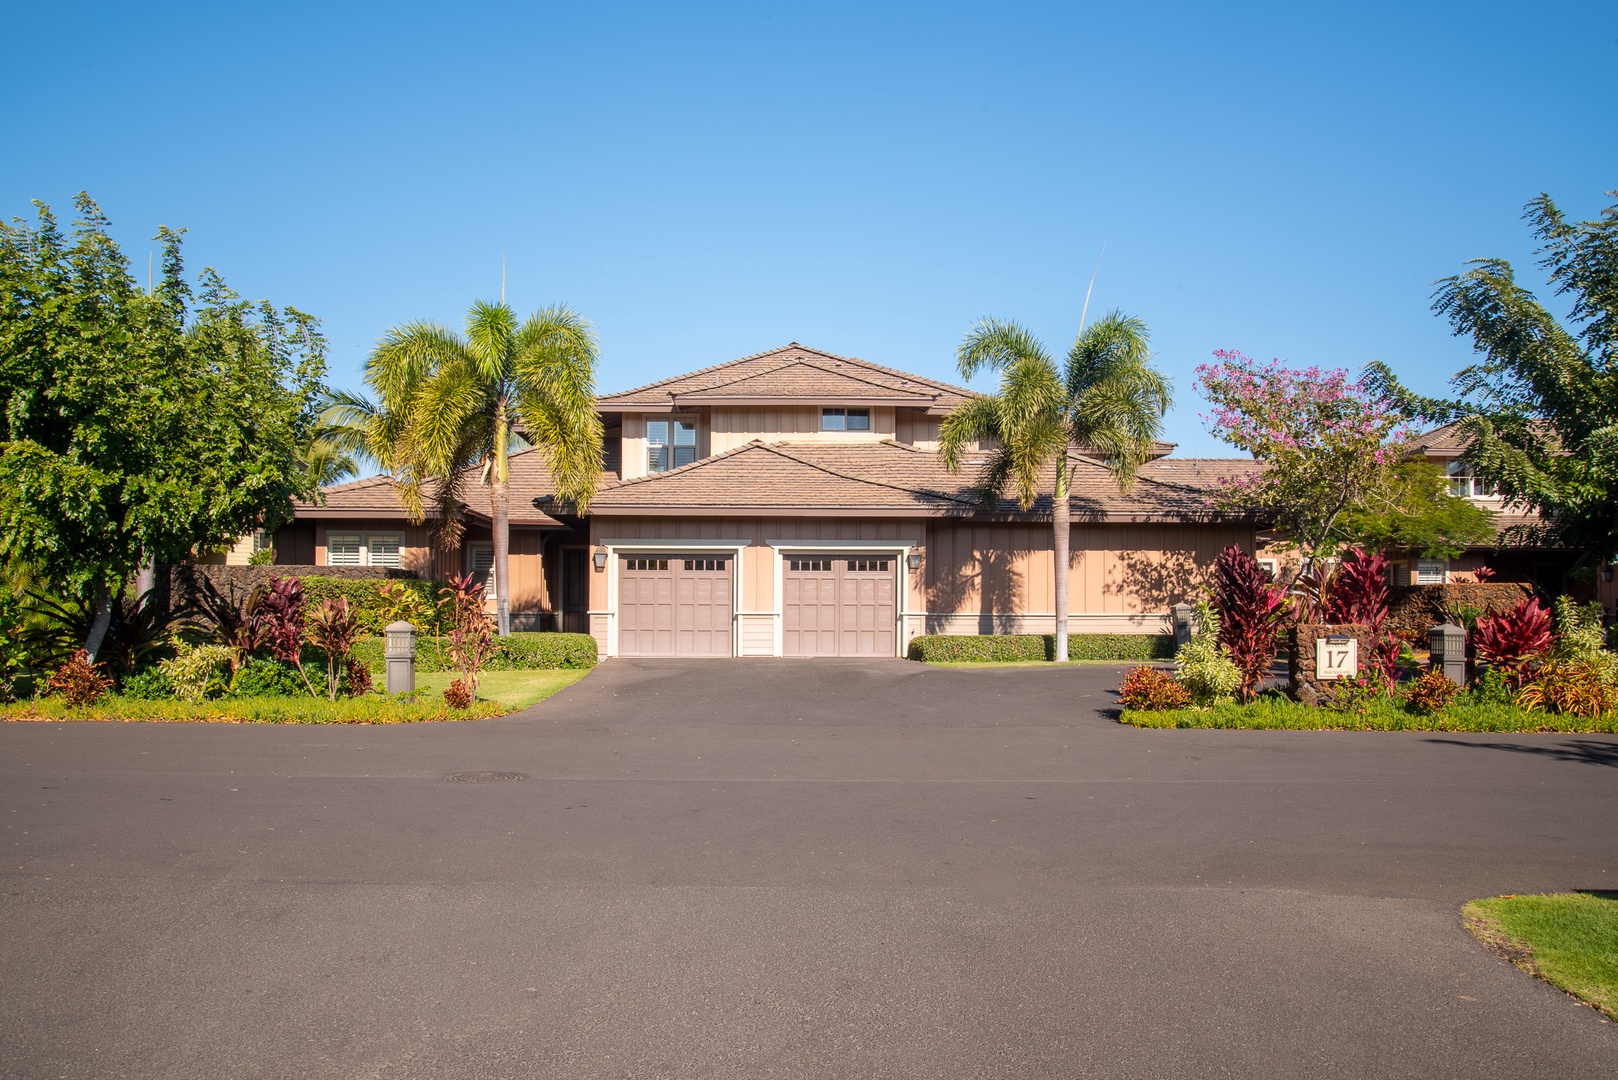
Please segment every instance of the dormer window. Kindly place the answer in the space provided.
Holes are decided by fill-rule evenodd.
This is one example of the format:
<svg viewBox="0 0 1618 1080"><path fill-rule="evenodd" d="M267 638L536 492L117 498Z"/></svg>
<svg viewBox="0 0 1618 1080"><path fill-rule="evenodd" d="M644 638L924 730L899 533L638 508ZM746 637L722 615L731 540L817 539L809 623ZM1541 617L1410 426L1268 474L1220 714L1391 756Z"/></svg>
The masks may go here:
<svg viewBox="0 0 1618 1080"><path fill-rule="evenodd" d="M660 473L694 462L696 458L697 438L695 419L677 419L647 419L648 473Z"/></svg>
<svg viewBox="0 0 1618 1080"><path fill-rule="evenodd" d="M1454 496L1465 498L1493 498L1496 494L1495 490L1475 474L1471 464L1455 461L1448 464L1448 469L1451 491Z"/></svg>
<svg viewBox="0 0 1618 1080"><path fill-rule="evenodd" d="M870 410L849 408L822 408L821 431L870 431Z"/></svg>

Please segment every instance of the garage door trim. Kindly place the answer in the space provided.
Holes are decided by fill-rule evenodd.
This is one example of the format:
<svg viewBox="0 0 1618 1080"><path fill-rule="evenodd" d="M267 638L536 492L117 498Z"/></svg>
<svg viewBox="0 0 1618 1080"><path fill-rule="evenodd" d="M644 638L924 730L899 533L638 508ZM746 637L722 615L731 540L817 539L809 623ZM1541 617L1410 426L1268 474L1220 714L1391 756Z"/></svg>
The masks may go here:
<svg viewBox="0 0 1618 1080"><path fill-rule="evenodd" d="M911 541L820 541L800 539L764 541L774 552L774 651L776 656L784 656L785 636L784 615L786 562L795 555L829 554L836 556L865 555L887 556L897 560L898 577L896 582L895 625L896 655L902 656L907 644L904 632L906 620L910 613L910 595L912 571L909 565L909 555L922 549L921 543Z"/></svg>
<svg viewBox="0 0 1618 1080"><path fill-rule="evenodd" d="M742 551L750 545L746 540L713 540L703 541L626 538L600 539L593 546L594 550L605 550L608 600L605 612L591 611L591 615L607 615L607 656L619 656L619 598L618 561L620 556L643 554L693 555L700 554L725 554L733 558L731 618L731 655L736 657L739 647L738 613L740 609L742 569Z"/></svg>

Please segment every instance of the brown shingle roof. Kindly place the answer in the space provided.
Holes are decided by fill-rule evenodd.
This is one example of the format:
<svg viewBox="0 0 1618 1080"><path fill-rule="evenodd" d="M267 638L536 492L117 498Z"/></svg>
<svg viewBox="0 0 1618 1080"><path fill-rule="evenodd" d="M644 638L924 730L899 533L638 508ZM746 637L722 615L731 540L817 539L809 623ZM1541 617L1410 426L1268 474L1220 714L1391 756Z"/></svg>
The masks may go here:
<svg viewBox="0 0 1618 1080"><path fill-rule="evenodd" d="M836 355L790 342L786 346L598 398L598 407L604 410L633 406L672 408L677 402L710 403L727 398L758 398L890 401L944 410L974 396L970 390L885 367L864 360Z"/></svg>
<svg viewBox="0 0 1618 1080"><path fill-rule="evenodd" d="M722 514L789 512L887 515L967 516L978 513L1021 515L1014 503L1005 500L991 511L981 506L973 490L973 479L984 459L968 459L959 475L948 472L937 454L887 440L867 443L771 443L757 442L663 473L627 481L599 492L590 513L604 515L653 513ZM1076 476L1070 504L1077 520L1141 521L1152 520L1210 520L1225 517L1210 504L1207 487L1153 477L1144 473L1129 493L1121 494L1105 468L1075 456ZM1044 495L1029 513L1049 514L1050 498Z"/></svg>
<svg viewBox="0 0 1618 1080"><path fill-rule="evenodd" d="M302 518L372 517L395 519L409 516L391 477L380 475L323 488L320 503L294 502L295 517ZM538 509L536 502L552 490L551 474L539 451L531 449L512 454L509 459L510 522L514 525L534 526L560 525L556 519ZM469 513L487 519L492 517L492 489L474 481L463 490L463 504Z"/></svg>

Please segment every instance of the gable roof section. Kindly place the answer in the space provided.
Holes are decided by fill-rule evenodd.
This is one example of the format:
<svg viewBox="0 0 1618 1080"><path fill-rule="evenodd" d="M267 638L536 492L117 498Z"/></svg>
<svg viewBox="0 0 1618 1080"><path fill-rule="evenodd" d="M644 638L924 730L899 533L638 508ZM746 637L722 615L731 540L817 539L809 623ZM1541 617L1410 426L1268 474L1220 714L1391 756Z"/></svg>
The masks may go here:
<svg viewBox="0 0 1618 1080"><path fill-rule="evenodd" d="M731 451L662 473L627 481L598 492L589 512L596 516L641 515L741 516L774 513L836 516L1027 516L1009 499L992 509L981 506L972 488L975 469L984 462L967 460L960 474L948 473L937 454L888 440L869 443L790 443L754 441ZM1212 521L1232 518L1213 507L1208 496L1219 466L1211 463L1193 475L1158 478L1145 470L1129 494L1119 493L1115 482L1102 466L1075 454L1076 476L1070 503L1076 521ZM1043 496L1028 513L1037 516L1050 513L1050 496ZM1054 473L1040 486L1050 491Z"/></svg>
<svg viewBox="0 0 1618 1080"><path fill-rule="evenodd" d="M739 398L749 403L759 400L848 400L911 405L943 411L974 396L970 390L852 358L813 349L794 342L779 348L598 398L597 407L607 412L619 408L672 409L680 403L715 404Z"/></svg>

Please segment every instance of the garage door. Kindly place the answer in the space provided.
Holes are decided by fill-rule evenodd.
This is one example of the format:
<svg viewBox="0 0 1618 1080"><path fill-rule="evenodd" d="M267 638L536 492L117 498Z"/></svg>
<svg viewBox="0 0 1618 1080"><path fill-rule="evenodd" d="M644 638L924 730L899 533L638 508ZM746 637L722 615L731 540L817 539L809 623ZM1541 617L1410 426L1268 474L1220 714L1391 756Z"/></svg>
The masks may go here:
<svg viewBox="0 0 1618 1080"><path fill-rule="evenodd" d="M619 654L628 656L732 656L732 556L688 556L670 554L624 556L619 559Z"/></svg>
<svg viewBox="0 0 1618 1080"><path fill-rule="evenodd" d="M896 651L896 559L818 555L787 556L783 577L783 650L786 656L894 656Z"/></svg>

